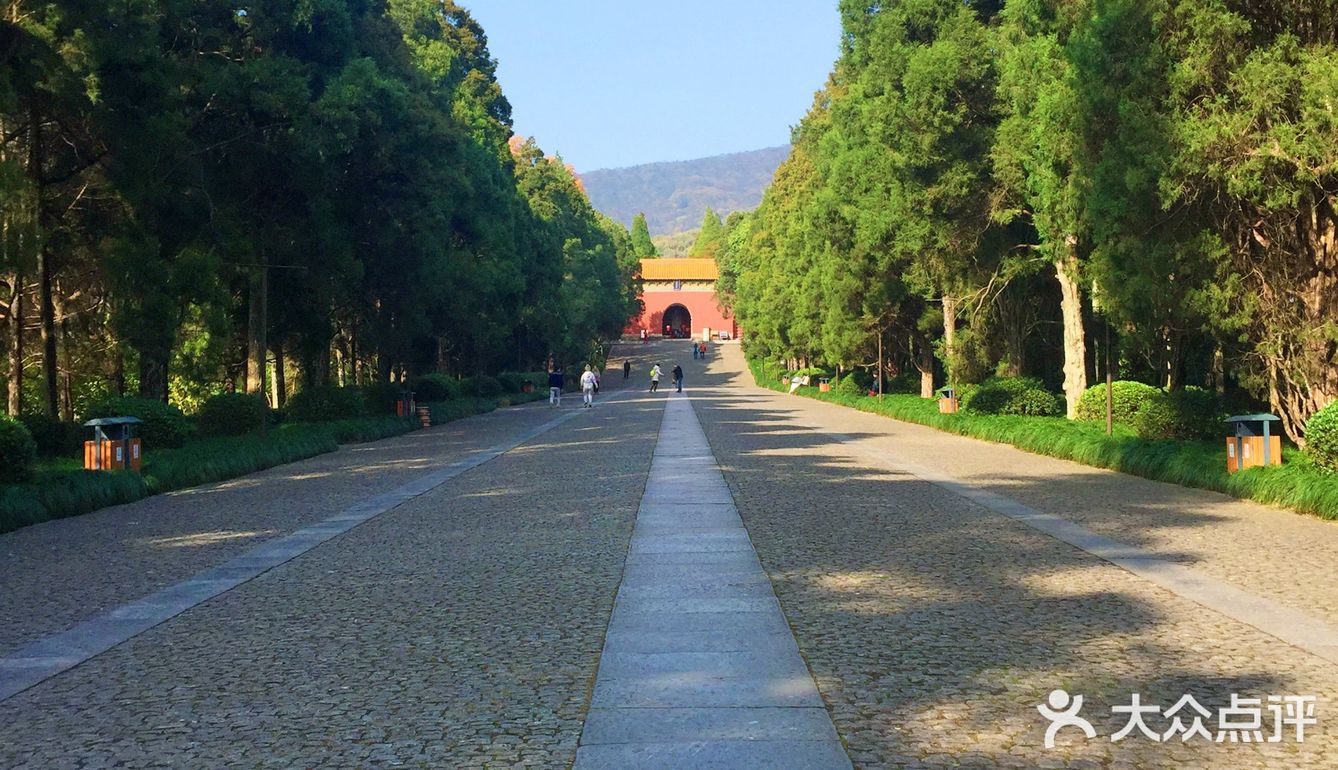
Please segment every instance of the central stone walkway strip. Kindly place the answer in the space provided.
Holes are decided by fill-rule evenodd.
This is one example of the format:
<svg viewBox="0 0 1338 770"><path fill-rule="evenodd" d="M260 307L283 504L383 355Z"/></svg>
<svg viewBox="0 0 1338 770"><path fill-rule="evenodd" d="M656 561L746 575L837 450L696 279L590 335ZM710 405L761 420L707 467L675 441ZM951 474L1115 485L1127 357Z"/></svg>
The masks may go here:
<svg viewBox="0 0 1338 770"><path fill-rule="evenodd" d="M591 704L574 765L575 770L752 769L846 770L852 767L751 543L689 399L671 396L667 405L604 646Z"/></svg>
<svg viewBox="0 0 1338 770"><path fill-rule="evenodd" d="M0 702L102 653L187 610L228 591L416 497L425 494L456 477L530 441L583 412L574 408L512 439L466 457L383 494L375 495L325 520L260 545L228 561L147 596L80 623L64 631L39 639L0 659ZM634 394L625 391L604 400L614 401Z"/></svg>

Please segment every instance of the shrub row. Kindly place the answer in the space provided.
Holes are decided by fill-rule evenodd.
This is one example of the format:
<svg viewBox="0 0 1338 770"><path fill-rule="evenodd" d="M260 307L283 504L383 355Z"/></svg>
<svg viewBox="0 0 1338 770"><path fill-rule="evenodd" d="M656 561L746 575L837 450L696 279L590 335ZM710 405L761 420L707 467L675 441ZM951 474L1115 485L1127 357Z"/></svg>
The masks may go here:
<svg viewBox="0 0 1338 770"><path fill-rule="evenodd" d="M1338 519L1338 474L1325 472L1315 451L1315 438L1311 434L1307 452L1285 449L1286 464L1227 474L1222 438L1226 427L1219 422L1215 441L1142 439L1128 425L1117 425L1115 435L1107 436L1100 422L1070 421L1060 417L1037 417L1008 415L940 414L934 401L908 395L888 395L883 398L817 392L817 388L802 388L800 394L952 433L1012 445L1027 451L1158 480L1220 492L1241 498L1287 507L1331 519ZM764 367L753 362L752 369L760 385L783 391L781 384L760 377ZM1327 441L1327 427L1321 427L1321 445Z"/></svg>
<svg viewBox="0 0 1338 770"><path fill-rule="evenodd" d="M996 415L1055 416L1065 414L1064 399L1056 394L1050 393L1038 379L1023 377L993 377L980 384L969 389L963 389L960 402L961 409L969 413Z"/></svg>
<svg viewBox="0 0 1338 770"><path fill-rule="evenodd" d="M1313 457L1317 465L1330 472L1338 472L1338 402L1334 402L1312 416L1306 426L1306 438L1307 450Z"/></svg>
<svg viewBox="0 0 1338 770"><path fill-rule="evenodd" d="M108 506L136 501L149 495L232 478L332 451L340 444L373 441L409 432L419 426L416 420L380 415L310 423L295 422L276 427L263 436L256 433L195 439L182 448L146 450L142 476L129 473L90 472L70 467L41 469L24 477L23 482L0 486L0 533L47 520L79 515ZM433 425L494 410L503 406L546 398L547 392L531 392L488 397L461 398L430 404ZM222 430L228 419L222 413L255 415L250 406L231 395L217 406L219 424L209 430ZM0 453L4 452L4 418L0 416ZM22 430L18 423L9 419L9 423Z"/></svg>

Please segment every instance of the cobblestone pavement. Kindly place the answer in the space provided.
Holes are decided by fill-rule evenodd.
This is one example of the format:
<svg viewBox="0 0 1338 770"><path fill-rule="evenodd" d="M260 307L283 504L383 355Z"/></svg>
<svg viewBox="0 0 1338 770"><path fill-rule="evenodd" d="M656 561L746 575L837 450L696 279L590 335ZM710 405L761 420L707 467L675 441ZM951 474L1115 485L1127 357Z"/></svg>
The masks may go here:
<svg viewBox="0 0 1338 770"><path fill-rule="evenodd" d="M0 704L0 767L56 769L69 767L298 768L411 766L465 768L570 767L662 411L662 399L634 397L578 418L67 672ZM490 430L486 417L473 430Z"/></svg>
<svg viewBox="0 0 1338 770"><path fill-rule="evenodd" d="M158 496L73 518L51 521L0 536L0 655L40 636L52 633L176 582L245 551L257 544L326 518L350 504L398 486L426 472L494 444L499 438L523 433L553 417L546 407L531 403L381 441L342 447L336 452L230 480Z"/></svg>
<svg viewBox="0 0 1338 770"><path fill-rule="evenodd" d="M1050 460L931 431L912 434L902 424L756 388L742 378L736 350L695 377L694 403L754 544L853 761L860 768L964 767L1071 768L1325 768L1338 766L1338 667L1149 583L1099 559L924 481L869 461L869 442L888 441L923 464L951 468L964 479L974 467L987 478L1026 478L999 490L1042 510L1109 526L1109 536L1173 553L1199 502L1213 507L1213 517L1194 522L1205 531L1194 567L1256 560L1238 584L1253 591L1273 580L1280 594L1294 587L1332 607L1332 574L1308 574L1299 566L1323 560L1325 524L1298 517L1268 520L1271 527L1297 526L1256 543L1229 542L1245 526L1218 496L1185 491L1112 474L1095 484L1070 464L1043 486L1036 465ZM1158 743L1138 735L1111 742L1126 722L1109 708L1128 705L1134 692L1163 709L1190 693L1215 716L1231 696L1318 695L1317 725L1308 727L1304 743L1253 744L1209 743L1199 738ZM1060 733L1055 751L1043 749L1046 722L1035 710L1056 687L1086 697L1083 712L1099 733L1089 741L1071 728ZM1125 530L1114 527L1120 499L1137 499L1150 510L1180 511L1184 519L1158 530L1146 510ZM1300 531L1317 540L1284 553L1273 550ZM1208 552L1213 529L1221 524L1223 557ZM811 428L815 425L856 439L842 444ZM1171 721L1149 715L1151 728L1165 732ZM1098 516L1078 512L1092 507L1115 510Z"/></svg>

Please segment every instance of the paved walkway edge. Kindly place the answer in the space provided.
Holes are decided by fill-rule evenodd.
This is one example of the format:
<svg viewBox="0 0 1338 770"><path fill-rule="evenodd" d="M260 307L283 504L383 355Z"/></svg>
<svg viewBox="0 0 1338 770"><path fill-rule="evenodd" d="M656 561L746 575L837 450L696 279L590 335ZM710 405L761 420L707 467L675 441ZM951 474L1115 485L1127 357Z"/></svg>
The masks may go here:
<svg viewBox="0 0 1338 770"><path fill-rule="evenodd" d="M749 538L689 399L675 394L669 397L614 608L573 770L655 770L712 768L716 770L848 770L852 767Z"/></svg>
<svg viewBox="0 0 1338 770"><path fill-rule="evenodd" d="M1013 499L981 488L944 472L884 453L865 452L867 456L894 470L904 472L964 497L989 510L1015 520L1100 558L1173 593L1248 625L1329 662L1338 664L1338 628L1321 619L1250 592L1142 549L1105 537L1062 517L1039 511ZM818 429L839 442L856 446L860 443L851 437Z"/></svg>
<svg viewBox="0 0 1338 770"><path fill-rule="evenodd" d="M0 702L78 665L194 607L228 591L412 499L429 492L456 477L526 443L583 413L579 408L568 411L515 438L473 454L387 492L365 499L332 517L264 543L232 559L137 600L122 605L58 633L37 640L0 659ZM636 394L625 390L602 400L606 403Z"/></svg>

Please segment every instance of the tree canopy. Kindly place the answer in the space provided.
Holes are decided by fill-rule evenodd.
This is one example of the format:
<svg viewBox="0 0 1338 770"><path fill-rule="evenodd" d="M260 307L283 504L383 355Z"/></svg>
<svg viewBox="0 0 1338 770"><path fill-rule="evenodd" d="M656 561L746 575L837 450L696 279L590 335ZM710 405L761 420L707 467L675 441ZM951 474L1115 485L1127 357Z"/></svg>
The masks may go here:
<svg viewBox="0 0 1338 770"><path fill-rule="evenodd" d="M720 250L721 286L757 355L847 367L872 366L882 343L889 351L884 374L918 373L923 396L941 382L977 382L995 374L1035 376L1066 393L1071 410L1108 355L1119 375L1173 390L1195 385L1266 402L1299 442L1308 416L1338 398L1338 219L1338 124L1331 115L1338 84L1338 29L1331 2L1244 3L1196 0L1060 0L843 2L842 56L793 135L792 149L756 211L731 223Z"/></svg>
<svg viewBox="0 0 1338 770"><path fill-rule="evenodd" d="M594 212L577 179L562 162L512 134L510 113L482 27L454 0L279 0L240 6L165 0L125 3L7 0L0 28L0 298L8 341L8 412L39 411L70 418L98 399L127 392L191 404L232 382L280 401L292 387L398 380L424 372L469 374L586 357L600 340L616 336L635 307L636 254L627 230Z"/></svg>

